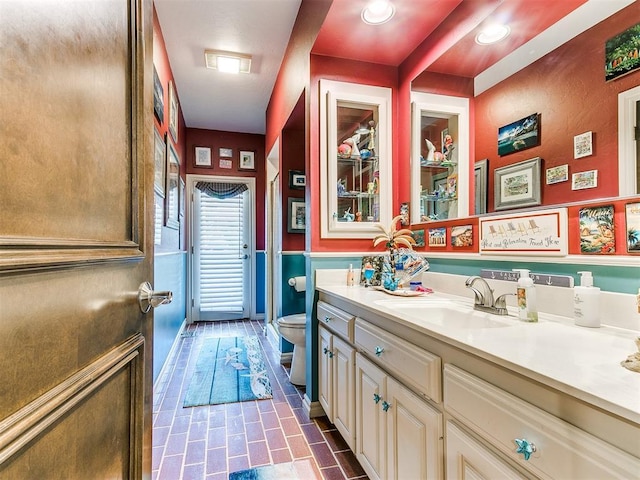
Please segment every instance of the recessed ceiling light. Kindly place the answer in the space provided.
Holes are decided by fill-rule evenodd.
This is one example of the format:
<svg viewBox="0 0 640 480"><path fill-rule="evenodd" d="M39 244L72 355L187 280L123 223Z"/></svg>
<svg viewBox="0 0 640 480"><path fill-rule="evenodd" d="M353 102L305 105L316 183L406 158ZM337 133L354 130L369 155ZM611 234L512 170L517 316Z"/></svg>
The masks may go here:
<svg viewBox="0 0 640 480"><path fill-rule="evenodd" d="M252 57L249 55L240 54L226 51L210 50L205 50L205 63L207 68L216 69L219 71L227 73L250 73L251 61Z"/></svg>
<svg viewBox="0 0 640 480"><path fill-rule="evenodd" d="M476 43L483 45L487 45L495 43L500 41L505 38L510 34L510 30L509 26L505 25L497 24L488 26L478 33L475 39Z"/></svg>
<svg viewBox="0 0 640 480"><path fill-rule="evenodd" d="M362 19L366 24L377 25L382 24L390 20L393 16L395 12L395 8L391 2L387 0L372 0L363 10L361 14Z"/></svg>

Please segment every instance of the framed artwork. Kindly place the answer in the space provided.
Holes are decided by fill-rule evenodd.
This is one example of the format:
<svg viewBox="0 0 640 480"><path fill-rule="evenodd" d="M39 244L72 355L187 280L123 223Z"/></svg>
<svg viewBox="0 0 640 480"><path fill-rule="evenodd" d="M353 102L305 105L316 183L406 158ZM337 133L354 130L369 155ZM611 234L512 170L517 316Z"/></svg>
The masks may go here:
<svg viewBox="0 0 640 480"><path fill-rule="evenodd" d="M446 227L440 227L438 228L429 229L428 234L429 247L446 247Z"/></svg>
<svg viewBox="0 0 640 480"><path fill-rule="evenodd" d="M627 253L640 254L640 202L626 204L626 218L627 240Z"/></svg>
<svg viewBox="0 0 640 480"><path fill-rule="evenodd" d="M166 205L165 210L165 224L167 228L179 229L179 181L180 159L171 141L167 138L168 151L167 168L166 196L165 201Z"/></svg>
<svg viewBox="0 0 640 480"><path fill-rule="evenodd" d="M154 195L154 207L155 211L154 224L154 245L160 245L162 242L162 228L164 221L164 198L159 195L157 190Z"/></svg>
<svg viewBox="0 0 640 480"><path fill-rule="evenodd" d="M593 154L593 136L591 131L578 135L574 136L574 159L582 158Z"/></svg>
<svg viewBox="0 0 640 480"><path fill-rule="evenodd" d="M452 227L451 232L451 247L469 247L473 245L473 225L462 225Z"/></svg>
<svg viewBox="0 0 640 480"><path fill-rule="evenodd" d="M154 114L158 120L161 126L163 124L164 116L164 90L156 69L154 64L153 72L154 84Z"/></svg>
<svg viewBox="0 0 640 480"><path fill-rule="evenodd" d="M585 171L572 174L572 190L579 190L584 189L593 188L597 187L597 182L598 170L592 170L588 171Z"/></svg>
<svg viewBox="0 0 640 480"><path fill-rule="evenodd" d="M205 167L212 168L211 149L207 147L195 147L195 167Z"/></svg>
<svg viewBox="0 0 640 480"><path fill-rule="evenodd" d="M165 141L155 127L154 129L154 190L161 198L165 197L166 167L166 145Z"/></svg>
<svg viewBox="0 0 640 480"><path fill-rule="evenodd" d="M494 173L494 192L495 210L500 210L521 207L540 205L541 201L540 175L541 163L541 159L537 157L532 159L503 167L497 168Z"/></svg>
<svg viewBox="0 0 640 480"><path fill-rule="evenodd" d="M233 165L233 163L231 159L226 159L222 158L220 159L219 160L219 167L223 169L232 169Z"/></svg>
<svg viewBox="0 0 640 480"><path fill-rule="evenodd" d="M304 189L306 186L306 177L304 172L296 170L289 170L289 188L294 189Z"/></svg>
<svg viewBox="0 0 640 480"><path fill-rule="evenodd" d="M185 211L185 181L180 176L179 183L179 215L180 217L184 217Z"/></svg>
<svg viewBox="0 0 640 480"><path fill-rule="evenodd" d="M169 83L169 131L174 142L178 143L178 103L177 96L174 85L171 80Z"/></svg>
<svg viewBox="0 0 640 480"><path fill-rule="evenodd" d="M255 151L240 151L239 156L239 170L255 170Z"/></svg>
<svg viewBox="0 0 640 480"><path fill-rule="evenodd" d="M568 164L557 166L546 169L546 184L549 185L563 182L568 181Z"/></svg>
<svg viewBox="0 0 640 480"><path fill-rule="evenodd" d="M413 237L416 242L416 247L424 247L425 245L425 233L424 229L420 229L418 230L414 230L412 231Z"/></svg>
<svg viewBox="0 0 640 480"><path fill-rule="evenodd" d="M288 198L288 214L287 233L305 233L306 223L306 212L304 199L300 198Z"/></svg>
<svg viewBox="0 0 640 480"><path fill-rule="evenodd" d="M475 163L474 172L474 186L475 198L474 202L476 215L480 214L487 213L487 205L488 165L488 159L484 159Z"/></svg>
<svg viewBox="0 0 640 480"><path fill-rule="evenodd" d="M498 155L503 156L539 145L540 141L539 136L539 114L535 113L502 127L498 128Z"/></svg>
<svg viewBox="0 0 640 480"><path fill-rule="evenodd" d="M609 81L632 72L640 67L640 59L638 53L638 45L640 42L640 24L637 24L605 42L605 80Z"/></svg>
<svg viewBox="0 0 640 480"><path fill-rule="evenodd" d="M229 148L219 148L219 157L229 158L233 156L233 149Z"/></svg>
<svg viewBox="0 0 640 480"><path fill-rule="evenodd" d="M614 209L613 205L608 205L604 206L583 208L579 210L580 246L581 253L596 254L610 254L615 253L614 218Z"/></svg>

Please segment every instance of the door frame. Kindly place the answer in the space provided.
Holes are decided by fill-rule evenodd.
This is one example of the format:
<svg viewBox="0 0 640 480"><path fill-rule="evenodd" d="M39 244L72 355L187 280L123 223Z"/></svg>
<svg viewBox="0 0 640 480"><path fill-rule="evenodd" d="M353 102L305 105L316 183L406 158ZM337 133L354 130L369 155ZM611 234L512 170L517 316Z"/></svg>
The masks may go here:
<svg viewBox="0 0 640 480"><path fill-rule="evenodd" d="M242 183L248 186L250 212L248 216L249 222L244 228L248 228L249 277L249 319L256 320L256 227L256 179L252 177L223 176L188 174L186 178L186 197L188 201L185 216L186 214L187 270L186 290L187 294L187 324L195 322L193 293L194 289L193 281L194 231L194 191L196 183L200 181L210 182Z"/></svg>
<svg viewBox="0 0 640 480"><path fill-rule="evenodd" d="M618 176L619 188L618 195L621 197L634 195L640 192L636 192L636 185L637 167L635 131L636 121L636 102L640 100L640 86L637 86L618 94L618 157L619 165Z"/></svg>

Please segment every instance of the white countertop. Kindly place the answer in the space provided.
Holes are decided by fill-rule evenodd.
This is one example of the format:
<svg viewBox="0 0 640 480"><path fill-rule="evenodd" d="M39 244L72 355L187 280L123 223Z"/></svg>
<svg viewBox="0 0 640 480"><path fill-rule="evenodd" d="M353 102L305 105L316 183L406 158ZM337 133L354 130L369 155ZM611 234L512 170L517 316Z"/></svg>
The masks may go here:
<svg viewBox="0 0 640 480"><path fill-rule="evenodd" d="M452 302L464 309L473 305L469 298L437 293L412 298L396 297L372 288L325 285L316 286L319 291L339 297L359 307L380 315L474 354L634 422L640 424L640 373L630 371L619 364L637 350L634 341L640 332L610 327L588 328L575 326L571 319L541 313L539 323L526 323L513 316L506 317L483 314L483 318L490 318L508 325L503 328L469 328L447 325L445 317L440 324L424 321L425 311L419 306L415 308L394 308L393 301L424 303L425 301Z"/></svg>

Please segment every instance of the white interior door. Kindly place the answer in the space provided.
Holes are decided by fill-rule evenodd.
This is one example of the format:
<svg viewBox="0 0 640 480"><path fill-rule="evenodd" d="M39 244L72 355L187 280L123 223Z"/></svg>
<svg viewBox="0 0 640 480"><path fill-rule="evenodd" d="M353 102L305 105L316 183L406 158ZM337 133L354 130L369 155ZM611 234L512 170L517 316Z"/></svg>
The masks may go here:
<svg viewBox="0 0 640 480"><path fill-rule="evenodd" d="M255 180L251 178L211 177L194 176L190 178L192 223L190 245L191 289L191 321L225 320L255 317L253 280L255 248L254 241L254 202Z"/></svg>

